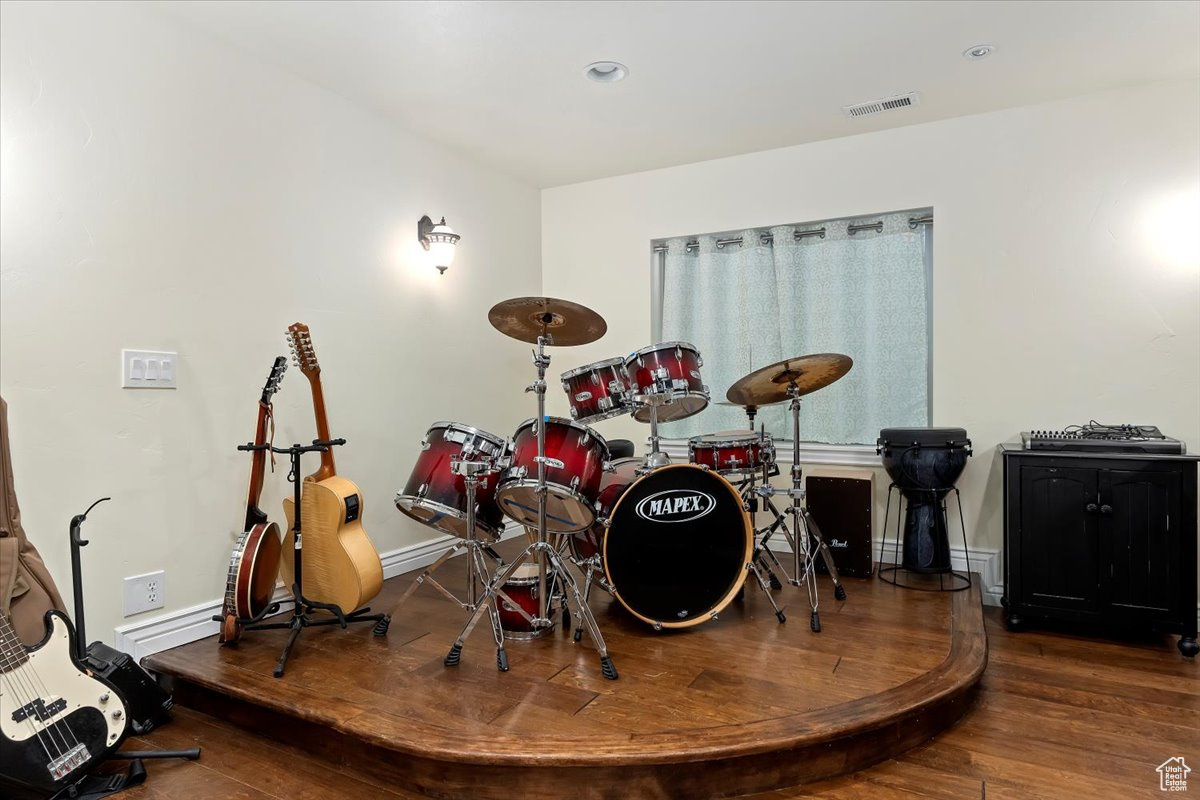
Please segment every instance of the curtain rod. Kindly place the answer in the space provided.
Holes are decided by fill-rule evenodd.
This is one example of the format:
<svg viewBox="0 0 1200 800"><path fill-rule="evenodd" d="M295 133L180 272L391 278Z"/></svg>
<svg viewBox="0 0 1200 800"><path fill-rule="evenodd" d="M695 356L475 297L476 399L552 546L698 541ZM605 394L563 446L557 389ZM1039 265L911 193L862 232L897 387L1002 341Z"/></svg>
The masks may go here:
<svg viewBox="0 0 1200 800"><path fill-rule="evenodd" d="M881 220L871 223L852 223L847 226L847 233L852 236L861 231L871 230L882 232L883 224ZM815 236L824 239L826 234L826 227L794 232L794 239L798 241L802 239ZM908 223L909 227L913 229L921 225L933 225L933 215L926 215L921 217L910 217ZM716 245L719 249L730 244L743 244L743 237L734 237L716 240ZM761 244L771 244L774 238L772 234L763 234L759 236ZM685 246L685 250L689 252L700 245L698 241L688 241ZM664 243L653 247L653 252L666 252L669 248Z"/></svg>

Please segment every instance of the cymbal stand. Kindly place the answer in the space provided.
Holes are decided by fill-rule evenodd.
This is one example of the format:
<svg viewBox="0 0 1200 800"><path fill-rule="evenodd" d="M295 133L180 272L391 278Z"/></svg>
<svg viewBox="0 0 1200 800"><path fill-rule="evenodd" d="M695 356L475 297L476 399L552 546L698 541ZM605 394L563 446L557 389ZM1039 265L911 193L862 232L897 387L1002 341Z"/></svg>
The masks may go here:
<svg viewBox="0 0 1200 800"><path fill-rule="evenodd" d="M294 566L292 593L294 599L292 616L288 622L246 624L243 630L290 629L290 635L280 655L273 672L275 678L282 678L292 649L302 629L338 624L344 629L351 623L374 622L373 635L380 636L386 635L391 617L386 614L369 614L370 608L365 607L346 613L340 606L308 599L303 592L302 484L304 479L300 475L300 460L303 453L324 452L334 446L346 444L343 438L324 441L315 439L311 446L296 444L286 448L278 448L268 445L239 445L238 450L269 449L272 453L289 454L291 463L288 479L294 486L293 552ZM309 615L312 610L323 610L335 615L332 619L312 619Z"/></svg>
<svg viewBox="0 0 1200 800"><path fill-rule="evenodd" d="M394 617L402 605L426 582L448 599L464 610L474 612L478 604L478 587L487 587L487 578L491 573L483 556L488 555L501 564L501 559L489 545L477 538L476 505L477 488L481 481L480 476L495 473L499 469L491 459L480 461L466 460L460 457L452 457L451 462L452 473L463 477L467 495L467 535L465 539L459 538L416 578L397 602L391 613ZM432 575L460 550L466 548L467 556L466 600L454 594ZM496 604L498 600L494 597L488 611L494 638L496 642L498 663L508 664L503 644L503 633Z"/></svg>
<svg viewBox="0 0 1200 800"><path fill-rule="evenodd" d="M462 648L487 607L495 607L496 595L504 596L502 588L521 564L535 559L538 566L538 616L529 620L534 630L553 626L553 621L549 619L547 571L551 572L570 593L575 603L579 617L587 628L600 657L602 675L607 679L616 680L618 675L596 621L576 582L556 548L548 539L546 520L545 394L546 390L545 374L551 358L545 352L545 346L554 344L546 328L555 318L547 312L542 318L542 329L533 358L537 371L537 380L525 390L537 395L536 427L538 450L537 462L538 468L538 519L537 540L529 545L515 560L493 578L472 615L444 659L444 665L448 667L460 664ZM497 650L497 666L502 671L508 671L508 664L503 648Z"/></svg>

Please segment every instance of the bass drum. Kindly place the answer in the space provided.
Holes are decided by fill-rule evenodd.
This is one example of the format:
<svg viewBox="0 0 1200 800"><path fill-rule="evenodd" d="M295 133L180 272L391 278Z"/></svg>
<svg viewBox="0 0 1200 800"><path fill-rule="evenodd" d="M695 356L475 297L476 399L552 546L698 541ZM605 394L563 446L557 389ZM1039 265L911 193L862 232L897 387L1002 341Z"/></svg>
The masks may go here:
<svg viewBox="0 0 1200 800"><path fill-rule="evenodd" d="M615 460L611 464L611 471L605 471L601 479L599 498L596 503L596 521L589 528L573 533L569 541L572 554L578 562L600 555L606 531L606 524L618 500L638 477L636 471L643 464L643 458L629 457Z"/></svg>
<svg viewBox="0 0 1200 800"><path fill-rule="evenodd" d="M661 467L635 481L616 503L603 544L603 567L618 601L636 617L658 629L691 627L715 617L735 598L744 583L753 548L753 528L742 499L733 485L721 476L701 466L684 464Z"/></svg>

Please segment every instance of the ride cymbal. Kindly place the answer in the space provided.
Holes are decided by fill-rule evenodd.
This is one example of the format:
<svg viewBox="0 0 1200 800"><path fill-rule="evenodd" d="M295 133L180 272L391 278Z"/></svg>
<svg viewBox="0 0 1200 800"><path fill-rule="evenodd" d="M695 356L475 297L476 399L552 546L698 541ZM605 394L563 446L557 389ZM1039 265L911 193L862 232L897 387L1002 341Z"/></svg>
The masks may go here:
<svg viewBox="0 0 1200 800"><path fill-rule="evenodd" d="M833 383L845 375L852 367L853 361L849 356L833 353L823 353L790 358L767 366L750 373L736 381L727 391L726 398L730 403L745 406L755 405L759 407L789 400L789 387L796 386L796 396L805 395Z"/></svg>
<svg viewBox="0 0 1200 800"><path fill-rule="evenodd" d="M535 343L541 335L550 335L553 346L573 346L591 343L601 338L607 332L607 323L598 313L582 305L570 301L546 297L519 297L502 301L493 306L488 313L489 322L501 333L524 342Z"/></svg>

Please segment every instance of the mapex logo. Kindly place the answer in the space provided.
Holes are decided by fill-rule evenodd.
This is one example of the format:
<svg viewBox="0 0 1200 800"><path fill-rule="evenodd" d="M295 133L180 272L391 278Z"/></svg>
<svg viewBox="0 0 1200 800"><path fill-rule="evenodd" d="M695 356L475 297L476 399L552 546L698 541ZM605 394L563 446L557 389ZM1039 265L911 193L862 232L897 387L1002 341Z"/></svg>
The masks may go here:
<svg viewBox="0 0 1200 800"><path fill-rule="evenodd" d="M671 489L652 494L638 503L635 510L640 517L652 522L677 523L691 521L705 516L715 508L715 498L706 493L694 490L678 489Z"/></svg>

